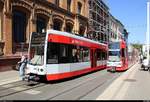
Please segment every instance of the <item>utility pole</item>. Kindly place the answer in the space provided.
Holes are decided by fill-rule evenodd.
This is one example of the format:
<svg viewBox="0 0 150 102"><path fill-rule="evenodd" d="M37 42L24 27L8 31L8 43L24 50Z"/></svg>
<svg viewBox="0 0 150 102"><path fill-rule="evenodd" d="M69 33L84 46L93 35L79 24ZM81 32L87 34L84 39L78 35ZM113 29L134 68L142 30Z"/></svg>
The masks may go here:
<svg viewBox="0 0 150 102"><path fill-rule="evenodd" d="M149 30L150 24L150 0L148 0L147 5L147 30L146 34L147 48L147 59L149 62L149 40L150 28Z"/></svg>

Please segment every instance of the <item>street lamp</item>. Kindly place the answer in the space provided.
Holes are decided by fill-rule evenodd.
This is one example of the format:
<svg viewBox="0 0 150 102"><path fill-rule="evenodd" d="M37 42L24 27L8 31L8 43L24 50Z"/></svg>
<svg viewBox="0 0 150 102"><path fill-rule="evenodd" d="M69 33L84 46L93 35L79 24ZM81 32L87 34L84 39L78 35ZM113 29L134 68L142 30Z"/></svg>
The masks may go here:
<svg viewBox="0 0 150 102"><path fill-rule="evenodd" d="M150 17L149 19L150 15L150 12L149 14L150 10L150 0L148 0L147 5L147 30L146 34L147 48L147 59L149 62L149 40L150 28L149 30L150 24Z"/></svg>

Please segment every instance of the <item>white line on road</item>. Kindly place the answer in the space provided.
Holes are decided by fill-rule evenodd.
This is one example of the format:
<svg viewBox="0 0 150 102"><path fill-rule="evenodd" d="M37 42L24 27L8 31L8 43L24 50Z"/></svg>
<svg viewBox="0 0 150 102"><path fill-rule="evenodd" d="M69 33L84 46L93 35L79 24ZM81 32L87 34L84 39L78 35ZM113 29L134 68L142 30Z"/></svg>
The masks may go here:
<svg viewBox="0 0 150 102"><path fill-rule="evenodd" d="M42 93L40 92L42 91L32 90L33 89L25 91L23 92L25 93L35 95Z"/></svg>

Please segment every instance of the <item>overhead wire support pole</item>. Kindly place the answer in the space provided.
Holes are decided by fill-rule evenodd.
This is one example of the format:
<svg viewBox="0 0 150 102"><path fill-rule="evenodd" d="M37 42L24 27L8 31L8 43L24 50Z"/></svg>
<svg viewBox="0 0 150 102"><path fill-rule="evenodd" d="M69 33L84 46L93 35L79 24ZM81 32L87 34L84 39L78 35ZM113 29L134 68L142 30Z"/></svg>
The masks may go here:
<svg viewBox="0 0 150 102"><path fill-rule="evenodd" d="M147 46L147 58L149 62L149 40L150 28L149 30L150 24L150 0L148 0L147 3L147 30L146 34Z"/></svg>

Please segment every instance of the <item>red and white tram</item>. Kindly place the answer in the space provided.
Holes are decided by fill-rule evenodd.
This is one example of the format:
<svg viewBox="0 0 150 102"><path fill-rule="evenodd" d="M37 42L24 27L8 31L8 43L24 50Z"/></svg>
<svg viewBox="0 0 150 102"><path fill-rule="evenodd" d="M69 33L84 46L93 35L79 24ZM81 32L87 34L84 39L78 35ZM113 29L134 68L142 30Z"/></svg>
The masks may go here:
<svg viewBox="0 0 150 102"><path fill-rule="evenodd" d="M107 66L108 70L113 71L124 71L128 69L128 59L127 46L125 41L123 40L116 42L112 42L109 44L109 48L108 57Z"/></svg>
<svg viewBox="0 0 150 102"><path fill-rule="evenodd" d="M47 81L53 80L57 80L71 77L87 73L93 71L94 71L107 68L106 67L107 61L107 57L108 45L104 44L82 37L72 34L65 32L57 31L53 30L49 30L45 33L41 33L41 34L36 33L32 33L31 35L29 47L29 62L27 65L27 73L31 76L41 77L45 76Z"/></svg>

